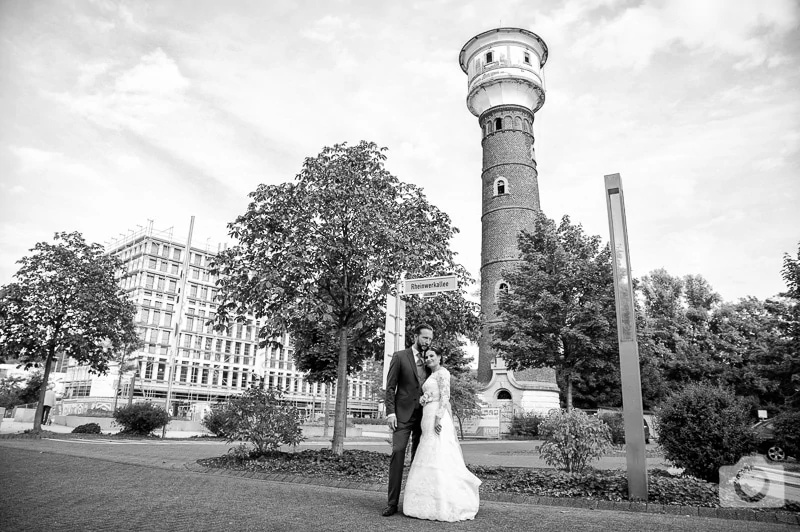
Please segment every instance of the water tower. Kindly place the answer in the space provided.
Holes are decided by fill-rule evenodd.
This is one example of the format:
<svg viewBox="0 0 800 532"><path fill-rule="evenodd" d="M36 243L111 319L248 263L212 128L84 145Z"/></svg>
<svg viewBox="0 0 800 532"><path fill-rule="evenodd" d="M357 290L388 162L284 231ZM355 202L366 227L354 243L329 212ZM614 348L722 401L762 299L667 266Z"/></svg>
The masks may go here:
<svg viewBox="0 0 800 532"><path fill-rule="evenodd" d="M496 300L498 293L509 288L502 276L503 270L511 269L519 262L518 235L522 229L532 230L535 213L540 210L538 179L533 133L534 115L545 102L545 85L543 68L548 56L548 49L544 41L534 33L520 28L499 28L484 32L470 39L462 48L459 57L461 67L468 77L467 107L478 119L481 132L483 154L482 173L482 208L481 305L484 317L479 347L478 378L486 387L483 392L484 398L492 403L510 401L528 410L545 411L558 406L558 390L553 369L535 369L518 372L507 371L503 361L491 351L489 329L498 322Z"/></svg>

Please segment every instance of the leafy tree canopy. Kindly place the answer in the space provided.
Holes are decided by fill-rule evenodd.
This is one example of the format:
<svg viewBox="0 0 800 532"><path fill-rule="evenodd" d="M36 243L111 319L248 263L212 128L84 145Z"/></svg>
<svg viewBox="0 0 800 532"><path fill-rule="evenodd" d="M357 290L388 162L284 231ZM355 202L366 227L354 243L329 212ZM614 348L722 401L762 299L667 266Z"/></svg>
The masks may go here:
<svg viewBox="0 0 800 532"><path fill-rule="evenodd" d="M116 276L122 267L117 258L105 254L100 244L87 244L80 233L55 233L54 243L42 242L36 244L29 255L18 261L21 266L15 275L16 281L0 289L0 354L4 359L18 360L26 369L45 365L43 381L47 383L51 364L57 354L63 353L97 372L106 373L109 361L125 346L137 345L137 335L134 324L135 306L118 287ZM34 428L40 428L42 399L40 401ZM46 386L41 386L41 399L44 395Z"/></svg>
<svg viewBox="0 0 800 532"><path fill-rule="evenodd" d="M559 225L539 212L531 232L523 231L518 239L522 260L518 268L503 273L512 289L498 297L498 315L504 322L492 329L492 346L504 359L511 370L520 370L533 367L554 367L567 384L567 407L572 407L571 386L576 375L600 372L611 373L617 365L615 307L609 246L600 247L600 236L587 236L580 225L573 225L565 215Z"/></svg>
<svg viewBox="0 0 800 532"><path fill-rule="evenodd" d="M246 212L229 225L229 233L239 243L218 255L214 268L221 290L217 318L218 326L233 320L244 321L251 315L264 321L259 335L263 346L287 331L293 339L297 366L310 372L313 378L338 381L333 450L340 454L344 429L346 373L359 367L364 358L379 352L382 307L397 278L405 271L410 276L427 268L440 274L454 273L456 266L448 241L457 231L446 214L428 202L420 188L400 181L384 168L385 149L364 141L355 146L340 144L325 148L318 156L306 159L294 182L277 185L261 185L250 196L252 200Z"/></svg>

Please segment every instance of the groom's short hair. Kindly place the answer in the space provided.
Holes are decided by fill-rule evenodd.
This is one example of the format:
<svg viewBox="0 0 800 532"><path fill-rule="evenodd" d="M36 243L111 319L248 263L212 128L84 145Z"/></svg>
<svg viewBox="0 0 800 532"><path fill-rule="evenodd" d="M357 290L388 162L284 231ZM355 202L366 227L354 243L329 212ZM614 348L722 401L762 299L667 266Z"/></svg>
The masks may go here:
<svg viewBox="0 0 800 532"><path fill-rule="evenodd" d="M417 325L413 330L414 335L416 335L420 334L423 329L427 329L431 331L432 332L434 331L433 327L427 323L423 322Z"/></svg>

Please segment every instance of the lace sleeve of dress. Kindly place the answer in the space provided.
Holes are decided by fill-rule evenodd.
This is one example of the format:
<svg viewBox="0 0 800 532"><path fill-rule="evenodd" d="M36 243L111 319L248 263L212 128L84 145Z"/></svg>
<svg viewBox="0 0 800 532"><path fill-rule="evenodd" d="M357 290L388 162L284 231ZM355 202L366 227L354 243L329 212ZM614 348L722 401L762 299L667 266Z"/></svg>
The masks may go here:
<svg viewBox="0 0 800 532"><path fill-rule="evenodd" d="M439 397L439 402L436 413L436 417L442 418L446 408L449 412L450 396L450 373L445 369L443 368L436 373L436 381L438 385L440 394Z"/></svg>

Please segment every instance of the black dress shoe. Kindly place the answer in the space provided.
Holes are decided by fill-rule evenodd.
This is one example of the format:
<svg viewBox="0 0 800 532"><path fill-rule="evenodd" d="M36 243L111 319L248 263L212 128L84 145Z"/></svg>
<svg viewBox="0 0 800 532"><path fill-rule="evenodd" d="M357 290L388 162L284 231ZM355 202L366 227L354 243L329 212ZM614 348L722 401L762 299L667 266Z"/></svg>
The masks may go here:
<svg viewBox="0 0 800 532"><path fill-rule="evenodd" d="M398 509L398 507L394 505L389 505L382 511L382 516L387 517L397 513Z"/></svg>

